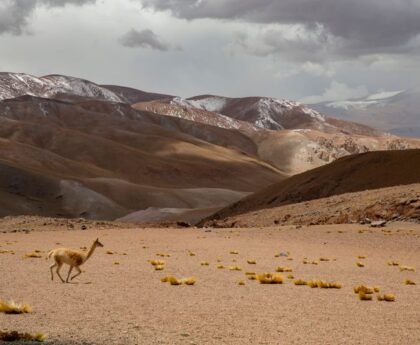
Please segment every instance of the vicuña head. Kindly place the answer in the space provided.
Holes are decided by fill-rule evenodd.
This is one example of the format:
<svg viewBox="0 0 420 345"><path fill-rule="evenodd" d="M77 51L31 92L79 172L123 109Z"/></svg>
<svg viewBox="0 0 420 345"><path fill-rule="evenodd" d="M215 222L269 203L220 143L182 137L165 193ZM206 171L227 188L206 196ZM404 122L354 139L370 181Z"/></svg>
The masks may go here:
<svg viewBox="0 0 420 345"><path fill-rule="evenodd" d="M66 248L58 248L50 251L47 256L47 259L53 256L55 263L50 266L51 276L51 280L53 280L53 270L56 266L56 273L63 283L69 283L69 277L71 281L76 277L82 273L80 266L86 262L90 258L97 247L105 247L97 238L93 243L90 248L89 252L83 252L78 250ZM60 274L60 269L64 263L70 266L66 280L63 279ZM74 267L77 271L76 274L70 278L70 275Z"/></svg>

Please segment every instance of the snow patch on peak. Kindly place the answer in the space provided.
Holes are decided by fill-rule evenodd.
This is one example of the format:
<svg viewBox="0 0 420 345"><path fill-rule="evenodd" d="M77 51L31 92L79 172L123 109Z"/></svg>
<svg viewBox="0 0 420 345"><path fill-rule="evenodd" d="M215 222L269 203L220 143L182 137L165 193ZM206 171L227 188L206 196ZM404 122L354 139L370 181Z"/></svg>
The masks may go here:
<svg viewBox="0 0 420 345"><path fill-rule="evenodd" d="M192 108L195 108L218 113L225 107L227 102L225 98L216 96L210 96L205 98L197 99L185 99L178 97L174 98L171 102L171 104L176 105Z"/></svg>
<svg viewBox="0 0 420 345"><path fill-rule="evenodd" d="M0 100L14 98L26 95L48 98L61 93L106 100L113 102L124 102L121 98L111 91L104 88L94 83L78 78L55 75L38 78L27 74L19 73L0 73Z"/></svg>

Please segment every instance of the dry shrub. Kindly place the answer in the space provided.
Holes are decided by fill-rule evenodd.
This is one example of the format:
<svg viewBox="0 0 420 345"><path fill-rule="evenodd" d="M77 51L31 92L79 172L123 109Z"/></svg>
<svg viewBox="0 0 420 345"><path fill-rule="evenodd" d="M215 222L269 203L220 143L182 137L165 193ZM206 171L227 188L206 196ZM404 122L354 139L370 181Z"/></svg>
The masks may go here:
<svg viewBox="0 0 420 345"><path fill-rule="evenodd" d="M256 275L251 275L247 276L248 280L256 280L257 279Z"/></svg>
<svg viewBox="0 0 420 345"><path fill-rule="evenodd" d="M189 256L195 256L197 255L193 252L189 252Z"/></svg>
<svg viewBox="0 0 420 345"><path fill-rule="evenodd" d="M166 276L164 277L163 277L159 280L164 283L169 282L169 280L170 276Z"/></svg>
<svg viewBox="0 0 420 345"><path fill-rule="evenodd" d="M165 266L166 265L156 265L154 266L156 271L159 271L164 270Z"/></svg>
<svg viewBox="0 0 420 345"><path fill-rule="evenodd" d="M359 291L358 294L358 296L359 300L366 301L370 301L372 300L372 296L371 294L367 294L367 293L363 291Z"/></svg>
<svg viewBox="0 0 420 345"><path fill-rule="evenodd" d="M229 270L234 271L242 271L242 268L238 266L231 266L230 265Z"/></svg>
<svg viewBox="0 0 420 345"><path fill-rule="evenodd" d="M218 267L216 268L221 269L225 269L225 266L221 264L216 266Z"/></svg>
<svg viewBox="0 0 420 345"><path fill-rule="evenodd" d="M12 300L7 302L5 301L0 300L0 312L2 312L8 314L15 314L30 313L32 312L32 308L30 305L26 304L20 304L13 301Z"/></svg>
<svg viewBox="0 0 420 345"><path fill-rule="evenodd" d="M417 284L413 281L409 279L406 279L405 282L406 285L415 285Z"/></svg>
<svg viewBox="0 0 420 345"><path fill-rule="evenodd" d="M292 272L293 270L292 268L284 266L280 266L276 268L276 272L282 272L280 273L287 272Z"/></svg>
<svg viewBox="0 0 420 345"><path fill-rule="evenodd" d="M202 266L209 266L209 262L203 261L199 264Z"/></svg>
<svg viewBox="0 0 420 345"><path fill-rule="evenodd" d="M378 301L382 301L393 302L395 301L395 295L393 294L385 294L383 295L378 295L377 297Z"/></svg>
<svg viewBox="0 0 420 345"><path fill-rule="evenodd" d="M366 294L373 294L375 290L374 288L363 285L359 285L359 286L354 287L354 290L353 288L355 294L362 292ZM378 287L377 289L379 289Z"/></svg>
<svg viewBox="0 0 420 345"><path fill-rule="evenodd" d="M415 267L403 265L400 266L400 270L401 272L405 271L409 271L414 272L416 271Z"/></svg>
<svg viewBox="0 0 420 345"><path fill-rule="evenodd" d="M256 275L256 273L254 272L245 272L245 275Z"/></svg>
<svg viewBox="0 0 420 345"><path fill-rule="evenodd" d="M357 266L363 268L361 267L365 267L365 265L364 264L360 262L356 262L356 264Z"/></svg>
<svg viewBox="0 0 420 345"><path fill-rule="evenodd" d="M322 257L318 259L322 262L327 262L331 260L328 258Z"/></svg>
<svg viewBox="0 0 420 345"><path fill-rule="evenodd" d="M111 255L117 254L116 253L116 252L109 250L108 251L107 249L106 254Z"/></svg>
<svg viewBox="0 0 420 345"><path fill-rule="evenodd" d="M338 282L329 282L322 280L309 280L311 281L307 281L306 284L307 285L312 288L316 288L333 289L340 289L342 288L342 284ZM294 284L297 285L306 285L304 284Z"/></svg>
<svg viewBox="0 0 420 345"><path fill-rule="evenodd" d="M288 274L287 277L289 279L294 279L294 275L292 274Z"/></svg>
<svg viewBox="0 0 420 345"><path fill-rule="evenodd" d="M180 281L183 281L181 282L187 285L191 285L190 286L195 284L196 282L196 278L194 277L190 277L188 278L184 278Z"/></svg>
<svg viewBox="0 0 420 345"><path fill-rule="evenodd" d="M291 257L288 257L287 259L288 261L292 261L295 260Z"/></svg>
<svg viewBox="0 0 420 345"><path fill-rule="evenodd" d="M264 273L263 274L257 275L256 278L261 284L282 284L284 280L283 276L278 274Z"/></svg>
<svg viewBox="0 0 420 345"><path fill-rule="evenodd" d="M295 281L294 279L294 284L299 286L306 285L307 285L307 282L304 280L300 279L296 279Z"/></svg>
<svg viewBox="0 0 420 345"><path fill-rule="evenodd" d="M255 265L256 264L256 260L247 260L247 263L250 264L254 264Z"/></svg>
<svg viewBox="0 0 420 345"><path fill-rule="evenodd" d="M316 261L312 261L311 264L316 265L318 265L318 262Z"/></svg>
<svg viewBox="0 0 420 345"><path fill-rule="evenodd" d="M150 264L156 267L157 266L163 266L167 263L163 260L149 260Z"/></svg>
<svg viewBox="0 0 420 345"><path fill-rule="evenodd" d="M244 281L240 281L239 280L238 285L245 285L245 282Z"/></svg>
<svg viewBox="0 0 420 345"><path fill-rule="evenodd" d="M230 254L234 254L235 255L239 254L239 251L237 250L234 250L230 251Z"/></svg>
<svg viewBox="0 0 420 345"><path fill-rule="evenodd" d="M168 282L169 280L170 285L180 285L182 284L182 280L178 280L176 277L170 276Z"/></svg>
<svg viewBox="0 0 420 345"><path fill-rule="evenodd" d="M16 253L12 250L0 250L0 254L10 254L14 255Z"/></svg>
<svg viewBox="0 0 420 345"><path fill-rule="evenodd" d="M42 258L42 255L38 253L34 252L30 253L28 253L23 256L23 258Z"/></svg>
<svg viewBox="0 0 420 345"><path fill-rule="evenodd" d="M27 333L21 333L14 331L0 331L0 341L10 342L19 341L31 341L42 342L46 340L47 336L43 333L39 332L34 335Z"/></svg>
<svg viewBox="0 0 420 345"><path fill-rule="evenodd" d="M389 260L387 263L389 266L399 266L399 263L396 261Z"/></svg>
<svg viewBox="0 0 420 345"><path fill-rule="evenodd" d="M359 254L358 259L366 259L366 256L362 255L360 255Z"/></svg>
<svg viewBox="0 0 420 345"><path fill-rule="evenodd" d="M377 286L373 288L374 292L376 293L380 292L380 287Z"/></svg>
<svg viewBox="0 0 420 345"><path fill-rule="evenodd" d="M116 265L120 265L120 263L116 261L112 264Z"/></svg>

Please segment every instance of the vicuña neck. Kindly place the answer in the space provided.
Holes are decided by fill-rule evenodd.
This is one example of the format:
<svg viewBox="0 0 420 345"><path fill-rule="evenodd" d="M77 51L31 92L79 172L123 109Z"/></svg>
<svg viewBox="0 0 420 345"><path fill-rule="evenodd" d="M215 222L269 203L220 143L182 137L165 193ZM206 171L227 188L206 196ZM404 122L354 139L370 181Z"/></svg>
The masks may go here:
<svg viewBox="0 0 420 345"><path fill-rule="evenodd" d="M88 253L87 253L85 261L89 259L93 253L95 249L96 248L95 243L93 243Z"/></svg>

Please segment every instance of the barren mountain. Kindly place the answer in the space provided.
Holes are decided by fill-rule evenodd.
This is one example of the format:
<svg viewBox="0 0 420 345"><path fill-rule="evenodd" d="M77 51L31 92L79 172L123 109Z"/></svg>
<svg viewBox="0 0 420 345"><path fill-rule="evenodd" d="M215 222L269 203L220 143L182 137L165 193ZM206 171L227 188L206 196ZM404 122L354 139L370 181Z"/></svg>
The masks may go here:
<svg viewBox="0 0 420 345"><path fill-rule="evenodd" d="M341 119L354 121L385 130L397 135L417 137L420 137L420 90L412 89L411 90L388 92L382 92L359 99L355 99L335 102L327 102L311 105L315 109L331 116L341 118Z"/></svg>
<svg viewBox="0 0 420 345"><path fill-rule="evenodd" d="M225 220L238 215L248 214L261 210L273 208L347 193L384 188L394 186L420 183L420 149L415 150L387 151L371 152L342 158L330 164L296 175L249 196L211 216L209 221Z"/></svg>
<svg viewBox="0 0 420 345"><path fill-rule="evenodd" d="M86 102L68 102L26 96L0 102L0 131L1 193L1 214L26 214L57 215L105 219L114 219L148 207L201 208L221 207L238 199L250 192L258 190L262 186L281 180L285 176L271 166L251 156L198 139L179 131L170 130L161 125L166 119L170 122L182 120L136 111L127 105L93 100Z"/></svg>

